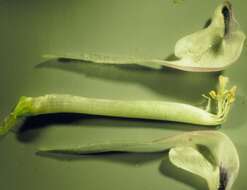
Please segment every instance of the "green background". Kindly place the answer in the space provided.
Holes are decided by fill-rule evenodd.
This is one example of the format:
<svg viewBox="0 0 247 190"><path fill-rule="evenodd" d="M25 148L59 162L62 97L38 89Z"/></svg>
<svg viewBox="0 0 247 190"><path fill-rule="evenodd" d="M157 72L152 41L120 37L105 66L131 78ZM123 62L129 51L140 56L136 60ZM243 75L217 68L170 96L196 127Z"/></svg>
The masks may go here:
<svg viewBox="0 0 247 190"><path fill-rule="evenodd" d="M21 95L36 96L52 93L63 93L90 97L120 99L163 100L175 100L200 106L202 102L201 95L216 87L218 73L188 73L170 69L158 70L151 70L133 66L127 67L106 66L76 63L60 63L53 61L46 61L42 58L43 54L52 53L65 54L69 53L78 54L85 52L127 56L154 57L165 57L173 52L175 43L180 37L198 30L202 27L220 1L205 1L189 0L176 4L171 0L73 0L69 1L27 0L0 0L0 88L0 120L5 117ZM168 161L167 154L109 154L90 157L74 156L63 156L51 157L47 155L36 155L36 150L40 147L70 145L88 142L99 142L116 139L133 140L144 140L180 133L185 131L209 129L209 128L166 122L135 120L79 115L57 115L29 118L19 130L10 134L0 141L0 190L34 190L52 189L95 190L102 189L109 190L113 189L124 190L160 190L169 189L176 190L207 189L205 183L200 179L171 165ZM238 62L223 72L231 79L230 83L238 86L237 98L232 111L227 121L220 130L228 135L236 145L240 156L241 165L240 174L233 189L242 190L246 188L247 164L247 119L246 115L247 105L246 66L247 56L245 47ZM247 2L242 0L234 0L234 10L243 30L247 31L246 12Z"/></svg>

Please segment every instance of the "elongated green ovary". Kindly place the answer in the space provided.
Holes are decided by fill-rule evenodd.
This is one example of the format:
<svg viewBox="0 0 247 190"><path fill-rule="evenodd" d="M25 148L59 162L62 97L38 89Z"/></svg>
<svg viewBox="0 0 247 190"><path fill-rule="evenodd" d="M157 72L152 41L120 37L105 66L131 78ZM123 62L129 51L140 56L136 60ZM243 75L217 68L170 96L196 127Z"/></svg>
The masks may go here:
<svg viewBox="0 0 247 190"><path fill-rule="evenodd" d="M176 42L174 54L176 58L175 60L169 60L157 58L148 59L133 57L125 57L109 56L105 55L88 53L77 55L70 54L60 55L44 55L45 58L61 58L77 60L88 62L108 64L136 64L156 68L160 68L163 66L175 68L181 70L195 72L209 72L223 70L228 66L235 62L240 57L246 37L244 33L238 28L238 23L234 17L231 2L226 1L217 7L211 19L211 21L207 27L184 37Z"/></svg>
<svg viewBox="0 0 247 190"><path fill-rule="evenodd" d="M120 151L127 152L145 153L156 152L162 152L169 149L169 160L175 165L180 168L188 171L205 179L210 190L230 190L239 172L239 158L235 147L232 142L227 136L220 132L212 131L197 131L195 132L189 132L174 136L146 141L136 141L132 142L122 141L111 141L99 143L84 144L80 145L49 148L45 148L38 150L41 152L47 152L69 154L85 154Z"/></svg>
<svg viewBox="0 0 247 190"><path fill-rule="evenodd" d="M54 94L37 97L21 97L13 112L4 120L3 124L0 128L0 134L5 134L13 127L14 127L17 120L29 116L54 113L77 113L117 117L134 118L158 120L167 120L171 121L189 123L203 125L218 125L223 123L226 119L235 96L236 86L229 90L226 89L227 78L220 76L219 79L219 84L217 92L213 91L209 92L209 103L207 109L214 107L212 103L216 106L216 113L212 113L208 110L206 110L190 105L181 103L160 101L139 101L141 100L132 101L99 99L80 97L78 96Z"/></svg>

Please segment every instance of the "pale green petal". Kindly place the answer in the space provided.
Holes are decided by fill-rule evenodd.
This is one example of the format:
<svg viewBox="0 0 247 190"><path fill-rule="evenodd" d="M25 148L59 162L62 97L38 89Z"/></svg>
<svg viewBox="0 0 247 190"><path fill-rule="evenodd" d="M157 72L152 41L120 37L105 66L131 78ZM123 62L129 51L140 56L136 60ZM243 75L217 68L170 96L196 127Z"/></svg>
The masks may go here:
<svg viewBox="0 0 247 190"><path fill-rule="evenodd" d="M219 167L215 166L206 159L206 157L201 154L196 148L188 147L176 147L169 150L169 158L172 163L176 166L187 171L199 176L205 179L207 182L210 190L216 190L218 185L219 179Z"/></svg>
<svg viewBox="0 0 247 190"><path fill-rule="evenodd" d="M159 69L163 66L170 67L181 70L195 72L208 72L224 70L228 66L237 61L241 54L246 37L244 33L237 27L238 23L234 17L231 4L227 1L225 1L215 9L211 22L208 27L205 28L181 38L181 39L176 42L174 53L176 59L172 60L167 60L159 58L153 58L149 59L134 57L109 56L107 55L87 53L76 55L72 54L56 55L45 55L46 58L61 58L78 60L95 63L106 64L135 64L153 68ZM228 15L227 19L223 12L226 10Z"/></svg>

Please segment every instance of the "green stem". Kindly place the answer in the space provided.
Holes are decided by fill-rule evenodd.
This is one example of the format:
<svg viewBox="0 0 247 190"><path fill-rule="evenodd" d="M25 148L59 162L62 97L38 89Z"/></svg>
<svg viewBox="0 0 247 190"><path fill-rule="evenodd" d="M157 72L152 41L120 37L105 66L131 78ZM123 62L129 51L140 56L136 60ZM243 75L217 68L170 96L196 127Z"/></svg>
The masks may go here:
<svg viewBox="0 0 247 190"><path fill-rule="evenodd" d="M113 100L89 98L69 95L50 94L38 97L22 97L19 101L13 112L5 119L3 124L0 128L0 134L6 134L15 124L18 119L28 116L56 113L77 113L117 117L134 118L158 120L164 120L203 125L218 125L223 123L227 116L234 98L236 88L234 87L228 91L226 88L226 84L228 79L224 77L220 77L218 92L212 91L209 94L212 99L216 103L217 113L212 113L191 105L181 103L160 101L135 101Z"/></svg>

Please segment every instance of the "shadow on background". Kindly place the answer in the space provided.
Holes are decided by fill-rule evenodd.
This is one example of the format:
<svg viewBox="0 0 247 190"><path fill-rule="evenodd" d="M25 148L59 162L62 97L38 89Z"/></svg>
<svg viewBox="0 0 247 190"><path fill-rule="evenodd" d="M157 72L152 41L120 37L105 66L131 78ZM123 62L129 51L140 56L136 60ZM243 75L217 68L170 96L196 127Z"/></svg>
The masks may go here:
<svg viewBox="0 0 247 190"><path fill-rule="evenodd" d="M124 128L128 129L133 128L142 128L165 129L163 130L169 129L182 131L203 130L212 129L212 127L197 126L190 124L179 123L175 122L163 121L150 120L138 119L120 118L116 117L109 117L90 115L81 114L61 113L55 114L48 114L36 116L29 117L20 125L16 131L17 138L19 141L28 143L33 141L41 135L42 130L37 130L44 128L52 126L61 126L68 125L68 127L74 127L72 126L81 127L86 126L102 128L103 127L108 127Z"/></svg>
<svg viewBox="0 0 247 190"><path fill-rule="evenodd" d="M161 160L164 156L164 152L158 153L136 153L116 152L97 153L91 154L69 154L57 153L41 152L37 152L36 155L52 159L55 159L59 161L75 161L100 160L108 162L116 162L121 164L130 165L138 167L145 164Z"/></svg>
<svg viewBox="0 0 247 190"><path fill-rule="evenodd" d="M62 70L84 75L91 78L96 78L109 80L114 81L119 81L129 83L138 83L145 86L158 93L165 96L165 97L176 98L183 101L192 102L197 102L202 100L201 94L207 94L210 90L215 89L218 79L220 72L204 73L197 73L185 72L165 67L161 69L152 69L147 67L135 65L125 65L97 64L89 62L60 58L62 59L54 59L48 60L37 65L35 68L39 69L44 68L50 68Z"/></svg>

